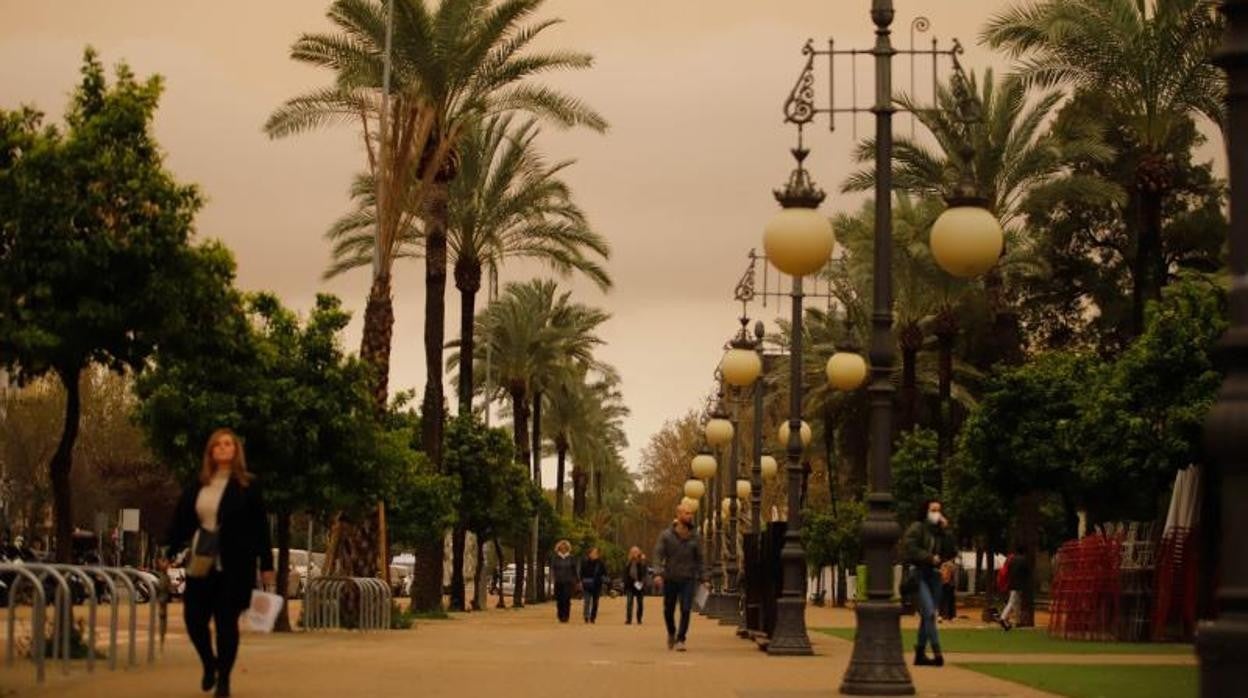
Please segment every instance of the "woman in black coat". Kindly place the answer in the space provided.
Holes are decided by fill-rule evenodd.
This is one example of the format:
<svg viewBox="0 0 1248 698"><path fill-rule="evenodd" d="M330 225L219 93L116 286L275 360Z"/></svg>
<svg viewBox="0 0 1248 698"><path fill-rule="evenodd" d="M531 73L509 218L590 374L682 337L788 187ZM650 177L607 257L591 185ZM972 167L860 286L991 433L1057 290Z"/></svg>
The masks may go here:
<svg viewBox="0 0 1248 698"><path fill-rule="evenodd" d="M190 546L184 597L184 616L187 632L203 664L202 691L216 689L215 696L230 696L230 676L239 645L239 616L250 604L251 591L255 588L258 563L266 586L273 586L273 561L263 498L246 467L243 446L232 430L220 429L213 433L206 446L199 480L184 491L178 503L167 541L172 552ZM211 618L216 628L216 652L215 657L208 625ZM198 554L202 576L192 576Z"/></svg>
<svg viewBox="0 0 1248 698"><path fill-rule="evenodd" d="M579 575L581 579L584 608L584 622L589 623L595 623L598 610L599 599L607 572L605 565L600 558L600 550L596 547L591 547L588 552L586 559L582 562Z"/></svg>
<svg viewBox="0 0 1248 698"><path fill-rule="evenodd" d="M636 618L637 624L641 625L644 609L645 587L649 570L645 556L637 546L633 546L630 550L626 564L625 574L626 614L626 624L632 624L634 604L636 607Z"/></svg>

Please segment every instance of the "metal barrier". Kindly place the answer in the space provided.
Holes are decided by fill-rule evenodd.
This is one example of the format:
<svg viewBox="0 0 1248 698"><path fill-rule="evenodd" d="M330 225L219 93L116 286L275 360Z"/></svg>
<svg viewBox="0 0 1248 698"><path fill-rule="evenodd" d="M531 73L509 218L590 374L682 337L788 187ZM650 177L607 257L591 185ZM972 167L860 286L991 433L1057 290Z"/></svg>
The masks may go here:
<svg viewBox="0 0 1248 698"><path fill-rule="evenodd" d="M36 664L37 682L43 682L45 675L45 633L47 598L44 583L50 579L56 583L56 589L52 604L54 613L51 658L61 660L62 673L69 674L74 623L74 599L68 579L72 578L83 583L88 610L86 667L89 673L94 671L97 631L97 579L105 584L111 607L108 656L110 670L116 670L118 653L118 629L121 595L118 590L123 588L129 608L128 666L137 666L137 638L138 590L141 586L148 595L149 615L148 640L148 663L154 663L156 656L155 636L159 610L159 599L156 576L138 569L24 562L0 564L0 573L13 573L17 575L8 595L9 613L6 661L10 665L15 661L16 629L16 613L24 583L28 581L33 588L32 641L31 655Z"/></svg>
<svg viewBox="0 0 1248 698"><path fill-rule="evenodd" d="M41 683L45 680L45 663L44 658L45 642L44 638L46 599L41 579L23 564L0 564L0 572L11 572L17 575L8 592L7 601L9 608L7 631L6 665L13 666L16 656L15 648L16 642L16 612L18 605L18 592L23 580L30 580L33 596L32 609L32 633L31 654L36 667L37 681Z"/></svg>
<svg viewBox="0 0 1248 698"><path fill-rule="evenodd" d="M308 582L304 612L304 628L310 631L344 627L341 609L344 593L350 589L357 590L359 597L358 630L384 630L390 628L391 589L384 581L373 578L349 577L319 577Z"/></svg>

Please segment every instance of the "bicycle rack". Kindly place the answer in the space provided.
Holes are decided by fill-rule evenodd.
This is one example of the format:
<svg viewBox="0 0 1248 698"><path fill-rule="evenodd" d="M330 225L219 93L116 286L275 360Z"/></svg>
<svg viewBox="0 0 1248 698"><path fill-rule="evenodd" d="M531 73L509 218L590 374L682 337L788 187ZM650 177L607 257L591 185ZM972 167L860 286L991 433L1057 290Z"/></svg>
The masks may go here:
<svg viewBox="0 0 1248 698"><path fill-rule="evenodd" d="M309 631L342 628L341 605L344 592L351 587L359 592L359 631L389 629L389 618L392 595L389 586L379 579L362 577L318 577L308 582L306 607L304 611L304 627Z"/></svg>
<svg viewBox="0 0 1248 698"><path fill-rule="evenodd" d="M7 601L9 608L7 631L6 665L10 666L14 665L16 654L16 610L18 606L18 592L23 580L29 580L33 589L34 601L32 605L32 631L31 654L36 667L36 679L39 684L45 681L45 659L44 655L45 643L44 630L46 602L46 597L40 578L23 564L0 563L0 572L11 572L17 575L8 593Z"/></svg>

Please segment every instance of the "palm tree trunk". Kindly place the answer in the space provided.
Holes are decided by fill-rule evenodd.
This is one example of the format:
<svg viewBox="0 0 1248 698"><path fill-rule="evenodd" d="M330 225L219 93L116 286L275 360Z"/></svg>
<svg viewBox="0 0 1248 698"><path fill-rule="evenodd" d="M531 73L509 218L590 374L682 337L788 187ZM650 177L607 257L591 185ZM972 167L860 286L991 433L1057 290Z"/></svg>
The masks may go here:
<svg viewBox="0 0 1248 698"><path fill-rule="evenodd" d="M1135 283L1132 292L1132 336L1139 336L1144 330L1146 305L1150 301L1159 300L1164 282L1164 258L1162 246L1162 192L1142 187L1139 191L1140 224L1133 273Z"/></svg>
<svg viewBox="0 0 1248 698"><path fill-rule="evenodd" d="M459 414L470 414L472 409L475 344L475 296L480 291L482 271L479 263L457 258L454 271L456 286L461 295L460 339L461 343L458 388Z"/></svg>
<svg viewBox="0 0 1248 698"><path fill-rule="evenodd" d="M566 439L561 435L556 437L557 471L555 505L556 513L561 516L564 510L565 469L568 446Z"/></svg>
<svg viewBox="0 0 1248 698"><path fill-rule="evenodd" d="M374 277L365 309L364 324L360 352L361 359L373 367L375 372L374 397L380 410L384 408L388 400L388 378L394 319L390 276L387 272Z"/></svg>
<svg viewBox="0 0 1248 698"><path fill-rule="evenodd" d="M442 456L445 413L443 389L443 348L445 336L445 296L448 260L446 231L447 215L447 204L444 187L436 187L440 191L431 192L426 223L425 315L424 338L427 378L422 406L422 446L438 472L442 472L443 461Z"/></svg>
<svg viewBox="0 0 1248 698"><path fill-rule="evenodd" d="M542 442L541 435L542 390L535 390L533 399L532 440L532 453L534 480L540 493L542 489L542 475L541 471L542 451L541 446ZM543 556L538 548L540 537L540 517L534 516L535 531L532 537L533 542L532 561L534 588L532 598L537 602L545 602L544 566L539 561Z"/></svg>
<svg viewBox="0 0 1248 698"><path fill-rule="evenodd" d="M476 540L476 572L474 576L474 592L471 606L473 611L479 611L484 609L484 604L486 589L485 585L486 581L485 558L485 541L483 536L477 533Z"/></svg>
<svg viewBox="0 0 1248 698"><path fill-rule="evenodd" d="M467 611L465 592L464 568L467 528L463 523L457 523L453 530L452 539L452 565L450 599L450 609L456 611Z"/></svg>
<svg viewBox="0 0 1248 698"><path fill-rule="evenodd" d="M503 575L506 566L502 546L496 537L493 542L497 562L498 576L499 581L498 588L498 600L496 608L502 609L506 607L505 598L505 594L502 583Z"/></svg>
<svg viewBox="0 0 1248 698"><path fill-rule="evenodd" d="M65 418L60 439L49 465L55 515L55 530L56 534L55 559L59 564L72 564L72 539L73 523L70 475L73 463L73 452L80 426L81 406L80 379L81 367L76 367L56 370L66 392Z"/></svg>
<svg viewBox="0 0 1248 698"><path fill-rule="evenodd" d="M414 552L416 562L413 574L411 596L411 608L416 611L427 611L442 610L442 589L444 546L442 538L437 539L423 542L417 545Z"/></svg>
<svg viewBox="0 0 1248 698"><path fill-rule="evenodd" d="M276 542L278 550L276 565L276 592L284 598L288 598L290 563L291 529L291 514L287 511L278 511L277 516ZM283 603L274 627L275 632L292 632L288 609L288 603Z"/></svg>
<svg viewBox="0 0 1248 698"><path fill-rule="evenodd" d="M936 489L943 492L943 467L952 449L952 433L951 416L952 364L954 341L957 330L957 318L952 308L946 307L939 313L936 331L939 351L938 368L938 404L936 424L938 440L937 447L937 458Z"/></svg>
<svg viewBox="0 0 1248 698"><path fill-rule="evenodd" d="M586 491L587 479L583 468L579 464L575 464L572 471L573 491L573 513L575 518L582 518L585 516L587 503Z"/></svg>

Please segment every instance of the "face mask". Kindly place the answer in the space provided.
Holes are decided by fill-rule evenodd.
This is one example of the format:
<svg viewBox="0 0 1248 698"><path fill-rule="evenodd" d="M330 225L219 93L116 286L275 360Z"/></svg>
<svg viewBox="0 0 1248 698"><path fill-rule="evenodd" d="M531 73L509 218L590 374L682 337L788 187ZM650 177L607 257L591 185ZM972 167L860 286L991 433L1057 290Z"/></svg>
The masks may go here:
<svg viewBox="0 0 1248 698"><path fill-rule="evenodd" d="M927 515L927 519L931 524L935 525L939 525L942 518L940 512L930 511Z"/></svg>

